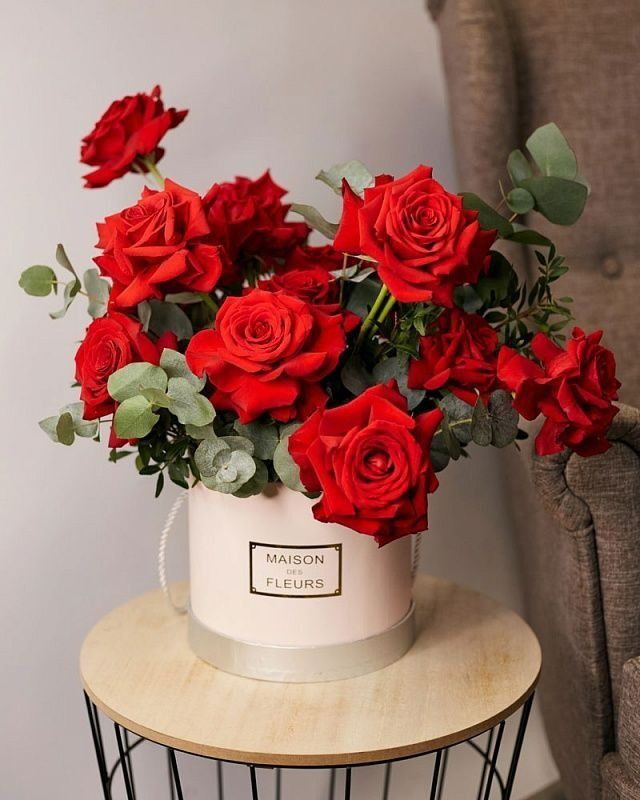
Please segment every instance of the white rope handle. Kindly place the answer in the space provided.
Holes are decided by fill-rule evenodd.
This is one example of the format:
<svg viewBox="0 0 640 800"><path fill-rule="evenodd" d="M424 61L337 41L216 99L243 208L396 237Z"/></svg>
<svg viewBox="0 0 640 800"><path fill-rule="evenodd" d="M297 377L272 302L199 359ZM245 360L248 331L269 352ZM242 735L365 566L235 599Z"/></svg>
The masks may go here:
<svg viewBox="0 0 640 800"><path fill-rule="evenodd" d="M176 603L172 597L167 580L166 569L166 550L170 533L177 515L187 495L187 490L183 490L178 496L174 502L167 516L166 521L160 536L158 552L158 576L161 588L166 599L169 604L177 613L182 614L186 613L188 607L188 603L180 604Z"/></svg>
<svg viewBox="0 0 640 800"><path fill-rule="evenodd" d="M414 581L419 568L421 547L422 533L419 533L414 536L413 547L411 573L412 580Z"/></svg>

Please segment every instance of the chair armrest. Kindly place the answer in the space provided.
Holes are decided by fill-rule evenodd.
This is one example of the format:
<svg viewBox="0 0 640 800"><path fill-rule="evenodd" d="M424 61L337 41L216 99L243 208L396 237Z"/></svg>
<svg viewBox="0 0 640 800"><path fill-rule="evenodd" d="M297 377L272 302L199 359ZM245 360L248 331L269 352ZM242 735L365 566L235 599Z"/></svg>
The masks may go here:
<svg viewBox="0 0 640 800"><path fill-rule="evenodd" d="M618 751L627 772L638 785L640 798L640 656L626 662L623 671L618 728Z"/></svg>

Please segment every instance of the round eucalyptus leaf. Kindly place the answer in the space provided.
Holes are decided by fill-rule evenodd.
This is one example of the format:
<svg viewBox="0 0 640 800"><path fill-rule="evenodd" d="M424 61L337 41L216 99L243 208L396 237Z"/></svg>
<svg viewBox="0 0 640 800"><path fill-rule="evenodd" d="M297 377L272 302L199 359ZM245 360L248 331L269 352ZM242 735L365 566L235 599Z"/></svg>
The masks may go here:
<svg viewBox="0 0 640 800"><path fill-rule="evenodd" d="M229 451L229 446L222 440L216 437L203 439L198 446L195 452L195 462L203 482L205 482L205 478L212 478L216 473L219 467L216 461L217 456L224 451Z"/></svg>
<svg viewBox="0 0 640 800"><path fill-rule="evenodd" d="M273 457L273 463L276 473L284 485L295 491L302 492L307 491L300 479L300 475L298 466L291 456L288 448L289 438L290 434L286 434L281 439L275 450Z"/></svg>
<svg viewBox="0 0 640 800"><path fill-rule="evenodd" d="M159 414L153 413L151 402L141 395L126 398L118 407L114 416L114 426L117 436L124 439L137 439L142 438L150 432L159 418Z"/></svg>
<svg viewBox="0 0 640 800"><path fill-rule="evenodd" d="M203 389L207 379L204 376L200 378L191 372L187 364L185 356L177 351L169 348L165 348L162 353L160 359L160 366L166 373L169 378L186 378L194 388L199 391Z"/></svg>
<svg viewBox="0 0 640 800"><path fill-rule="evenodd" d="M56 433L58 441L62 444L69 446L73 444L75 437L74 427L72 415L68 412L64 412L59 417L56 426Z"/></svg>
<svg viewBox="0 0 640 800"><path fill-rule="evenodd" d="M123 402L128 399L140 395L141 389L156 389L164 393L167 387L167 375L161 368L147 362L137 362L125 366L109 376L107 386L110 396L118 402Z"/></svg>
<svg viewBox="0 0 640 800"><path fill-rule="evenodd" d="M254 454L256 458L269 460L273 458L273 454L278 443L279 439L278 431L276 425L270 422L266 423L258 422L243 424L236 420L234 423L234 428L239 435L247 438L253 443L254 449Z"/></svg>
<svg viewBox="0 0 640 800"><path fill-rule="evenodd" d="M56 274L50 267L42 265L34 265L23 271L18 282L20 287L29 295L34 296L48 296L56 286Z"/></svg>
<svg viewBox="0 0 640 800"><path fill-rule="evenodd" d="M532 210L534 206L534 198L526 189L520 188L513 188L506 196L506 202L508 206L514 213L521 214L525 214Z"/></svg>
<svg viewBox="0 0 640 800"><path fill-rule="evenodd" d="M199 393L187 378L178 377L168 379L167 394L170 400L169 409L178 419L183 424L188 424L201 427L207 425L213 421L215 414L213 407L209 400Z"/></svg>
<svg viewBox="0 0 640 800"><path fill-rule="evenodd" d="M254 459L256 467L255 475L232 494L237 497L244 498L260 494L264 489L268 482L268 470L265 464L260 459Z"/></svg>

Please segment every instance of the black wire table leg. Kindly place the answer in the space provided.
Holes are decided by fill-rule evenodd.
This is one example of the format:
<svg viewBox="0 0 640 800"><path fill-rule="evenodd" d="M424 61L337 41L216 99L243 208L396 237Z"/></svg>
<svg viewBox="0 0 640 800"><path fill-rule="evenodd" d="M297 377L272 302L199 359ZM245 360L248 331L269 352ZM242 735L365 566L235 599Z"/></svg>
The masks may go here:
<svg viewBox="0 0 640 800"><path fill-rule="evenodd" d="M351 767L347 767L345 773L345 787L344 800L350 800L351 796L352 769Z"/></svg>
<svg viewBox="0 0 640 800"><path fill-rule="evenodd" d="M167 760L167 764L168 778L169 788L170 800L175 800L175 793L173 777L172 770L172 766L169 751L167 748L166 752Z"/></svg>
<svg viewBox="0 0 640 800"><path fill-rule="evenodd" d="M280 767L277 767L275 773L275 800L281 800L282 796L282 771Z"/></svg>
<svg viewBox="0 0 640 800"><path fill-rule="evenodd" d="M330 771L329 792L329 800L335 800L336 775L336 768L332 767Z"/></svg>
<svg viewBox="0 0 640 800"><path fill-rule="evenodd" d="M252 800L259 800L259 796L258 789L256 769L253 765L249 765L251 784L252 796Z"/></svg>
<svg viewBox="0 0 640 800"><path fill-rule="evenodd" d="M134 777L131 758L131 748L129 740L129 733L127 729L123 728L125 751L127 762L128 769L129 773L134 800L137 800Z"/></svg>
<svg viewBox="0 0 640 800"><path fill-rule="evenodd" d="M382 800L388 800L389 796L391 776L392 764L390 761L385 767L384 779Z"/></svg>
<svg viewBox="0 0 640 800"><path fill-rule="evenodd" d="M217 771L217 782L218 800L224 800L224 792L223 771L222 762L218 760L216 763Z"/></svg>
<svg viewBox="0 0 640 800"><path fill-rule="evenodd" d="M436 800L440 776L440 772L442 757L442 750L438 750L436 754L432 775L431 788L429 800Z"/></svg>
<svg viewBox="0 0 640 800"><path fill-rule="evenodd" d="M481 779L476 800L482 800L482 797L490 755L495 730L493 727L489 732L486 749L484 753L483 770L482 768Z"/></svg>
<svg viewBox="0 0 640 800"><path fill-rule="evenodd" d="M108 774L100 726L97 709L85 692L84 694L87 711L89 719L99 773L104 800L111 800L108 779Z"/></svg>
<svg viewBox="0 0 640 800"><path fill-rule="evenodd" d="M448 762L449 750L447 747L444 752L442 763L441 776L437 794L436 800L441 800L443 793Z"/></svg>
<svg viewBox="0 0 640 800"><path fill-rule="evenodd" d="M119 724L114 722L114 727L117 741L120 763L124 781L127 800L135 800L131 775L130 775L127 757L127 753L124 745L123 736L121 732L123 730Z"/></svg>
<svg viewBox="0 0 640 800"><path fill-rule="evenodd" d="M484 800L490 800L491 793L494 777L497 773L497 765L500 747L504 731L505 723L503 720L499 725L496 737L487 779L486 787L484 795Z"/></svg>
<svg viewBox="0 0 640 800"><path fill-rule="evenodd" d="M170 767L173 786L175 785L177 800L184 800L182 791L181 784L175 751L171 748L167 748L168 750Z"/></svg>
<svg viewBox="0 0 640 800"><path fill-rule="evenodd" d="M522 711L511 762L503 796L504 800L510 800L516 773L529 717L533 701L533 694L525 703Z"/></svg>

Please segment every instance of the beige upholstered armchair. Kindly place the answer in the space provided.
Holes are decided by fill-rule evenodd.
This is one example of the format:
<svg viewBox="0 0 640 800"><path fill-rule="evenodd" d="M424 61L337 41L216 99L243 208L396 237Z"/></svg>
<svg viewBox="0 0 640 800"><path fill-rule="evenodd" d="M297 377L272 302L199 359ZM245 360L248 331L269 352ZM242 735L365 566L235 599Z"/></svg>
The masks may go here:
<svg viewBox="0 0 640 800"><path fill-rule="evenodd" d="M514 530L521 558L524 590L530 619L542 642L544 661L540 698L550 743L568 800L640 800L640 412L633 407L640 404L640 18L640 2L632 0L431 0L429 8L439 27L450 100L451 119L461 184L494 201L509 150L521 146L531 130L551 120L558 123L577 152L581 169L593 188L584 218L572 229L553 231L554 239L572 267L562 286L574 298L577 321L588 330L603 327L607 332L605 343L616 353L624 403L611 431L612 450L590 460L566 454L548 459L509 457L507 475L514 513Z"/></svg>

